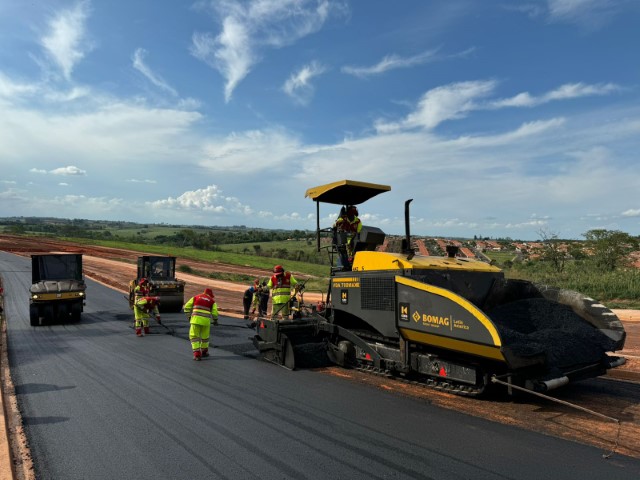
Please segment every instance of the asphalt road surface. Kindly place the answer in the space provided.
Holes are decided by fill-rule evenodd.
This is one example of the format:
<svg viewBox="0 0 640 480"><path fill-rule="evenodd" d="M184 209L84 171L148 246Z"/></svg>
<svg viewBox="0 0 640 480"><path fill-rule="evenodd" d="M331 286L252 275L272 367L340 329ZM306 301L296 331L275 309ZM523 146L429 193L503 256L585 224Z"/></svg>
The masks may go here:
<svg viewBox="0 0 640 480"><path fill-rule="evenodd" d="M308 370L292 372L259 360L248 339L251 333L239 319L220 317L220 326L212 328L212 357L199 362L192 361L186 322L182 314L163 315L163 326L152 325L152 334L138 339L132 330L132 313L121 293L88 280L87 304L80 323L30 327L28 315L29 259L1 252L0 273L4 279L8 325L8 349L12 376L38 479L317 479L580 479L640 479L640 461L617 455L605 461L602 450L440 409L423 401Z"/></svg>

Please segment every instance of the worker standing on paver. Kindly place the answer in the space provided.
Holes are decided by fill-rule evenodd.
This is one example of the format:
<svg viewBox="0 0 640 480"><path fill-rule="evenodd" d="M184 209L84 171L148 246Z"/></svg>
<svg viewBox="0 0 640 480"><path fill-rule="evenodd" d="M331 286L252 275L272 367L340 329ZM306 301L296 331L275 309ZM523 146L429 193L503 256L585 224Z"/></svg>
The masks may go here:
<svg viewBox="0 0 640 480"><path fill-rule="evenodd" d="M362 229L362 223L358 216L358 211L356 205L350 205L341 211L339 218L335 222L334 227L340 232L345 232L349 235L347 237L346 250L349 266L353 260L355 239L359 236Z"/></svg>
<svg viewBox="0 0 640 480"><path fill-rule="evenodd" d="M203 294L196 295L187 301L183 308L184 312L190 315L190 324L189 337L192 345L193 359L199 361L204 357L209 357L208 347L209 348L210 329L212 321L217 326L218 310L214 295L210 288L206 288Z"/></svg>
<svg viewBox="0 0 640 480"><path fill-rule="evenodd" d="M279 317L284 319L288 319L290 311L290 307L289 303L291 298L291 289L296 286L298 282L289 271L285 272L284 268L280 265L276 265L274 268L274 274L270 279L266 286L272 291L272 319Z"/></svg>
<svg viewBox="0 0 640 480"><path fill-rule="evenodd" d="M153 314L158 323L161 323L157 299L153 297L148 297L149 291L148 281L146 278L142 278L138 286L136 286L134 293L134 302L133 306L134 312L134 326L136 335L139 337L143 337L143 329L145 335L150 333L149 324L149 317Z"/></svg>

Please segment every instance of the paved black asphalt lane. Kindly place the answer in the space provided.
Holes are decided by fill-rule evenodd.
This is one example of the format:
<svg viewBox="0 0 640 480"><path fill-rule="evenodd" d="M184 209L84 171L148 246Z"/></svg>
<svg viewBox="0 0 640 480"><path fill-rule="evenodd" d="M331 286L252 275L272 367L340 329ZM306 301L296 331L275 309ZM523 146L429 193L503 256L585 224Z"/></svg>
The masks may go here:
<svg viewBox="0 0 640 480"><path fill-rule="evenodd" d="M38 479L313 479L617 479L640 479L640 461L617 455L605 461L600 450L437 408L424 401L408 398L312 371L289 371L256 359L242 320L221 317L219 326L212 329L212 357L199 362L192 362L186 322L181 314L163 315L163 322L176 333L170 336L165 328L154 324L151 335L137 339L131 327L133 316L122 294L88 280L87 305L80 324L30 327L28 315L29 260L2 252L0 256L0 271L5 285L11 371Z"/></svg>

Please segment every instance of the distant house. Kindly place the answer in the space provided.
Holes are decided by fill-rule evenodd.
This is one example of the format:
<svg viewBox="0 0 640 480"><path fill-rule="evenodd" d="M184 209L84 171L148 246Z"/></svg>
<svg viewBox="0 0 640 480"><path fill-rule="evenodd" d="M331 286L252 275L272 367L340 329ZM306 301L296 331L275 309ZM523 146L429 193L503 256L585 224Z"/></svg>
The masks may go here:
<svg viewBox="0 0 640 480"><path fill-rule="evenodd" d="M522 252L527 250L527 245L523 243L517 242L513 244L513 245L517 253L518 252Z"/></svg>
<svg viewBox="0 0 640 480"><path fill-rule="evenodd" d="M418 253L421 255L429 256L429 252L425 245L424 241L425 240L419 239L415 241L418 249Z"/></svg>
<svg viewBox="0 0 640 480"><path fill-rule="evenodd" d="M460 250L461 255L467 258L473 258L477 257L475 255L469 248L465 247L461 247Z"/></svg>
<svg viewBox="0 0 640 480"><path fill-rule="evenodd" d="M502 248L499 243L498 243L494 241L486 241L487 246L490 250L497 251L501 251L502 249Z"/></svg>

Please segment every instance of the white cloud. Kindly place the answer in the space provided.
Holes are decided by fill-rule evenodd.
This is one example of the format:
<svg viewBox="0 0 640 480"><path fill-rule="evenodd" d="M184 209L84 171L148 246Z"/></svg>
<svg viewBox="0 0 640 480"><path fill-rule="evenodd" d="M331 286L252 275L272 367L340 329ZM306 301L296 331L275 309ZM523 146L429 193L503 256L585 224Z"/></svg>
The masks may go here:
<svg viewBox="0 0 640 480"><path fill-rule="evenodd" d="M425 93L418 103L417 108L400 123L385 123L379 120L376 127L379 132L391 132L399 129L418 128L433 129L445 121L464 117L471 111L479 108L476 102L477 99L485 97L494 91L496 85L496 81L467 81L434 88Z"/></svg>
<svg viewBox="0 0 640 480"><path fill-rule="evenodd" d="M589 96L602 96L623 90L619 86L611 83L590 85L582 83L574 83L572 84L565 84L556 89L539 96L533 96L526 92L521 93L513 97L494 101L489 103L489 106L494 108L513 107L531 107L536 106L557 100L563 100L579 98Z"/></svg>
<svg viewBox="0 0 640 480"><path fill-rule="evenodd" d="M263 130L255 130L232 134L224 138L206 141L199 164L212 172L245 173L249 171L255 173L266 171L274 173L278 171L283 167L291 167L292 163L304 153L304 148L296 137L282 129ZM268 152L268 161L265 161L265 152Z"/></svg>
<svg viewBox="0 0 640 480"><path fill-rule="evenodd" d="M291 74L291 75L286 81L283 86L283 91L301 105L307 105L313 96L314 90L311 80L325 72L327 68L318 62L314 61Z"/></svg>
<svg viewBox="0 0 640 480"><path fill-rule="evenodd" d="M146 179L141 180L139 179L128 179L127 182L136 183L143 183L156 184L157 182L156 180Z"/></svg>
<svg viewBox="0 0 640 480"><path fill-rule="evenodd" d="M71 214L75 211L83 216L87 216L85 212L91 212L91 216L97 213L109 212L111 214L114 212L122 212L124 207L128 207L127 202L119 198L95 197L90 197L83 195L64 195L48 200L53 206L68 209L66 214ZM77 214L72 218L78 218ZM34 205L38 204L34 202Z"/></svg>
<svg viewBox="0 0 640 480"><path fill-rule="evenodd" d="M75 166L65 166L67 167L62 167L54 169L48 172L55 175L74 176L86 176L86 171L79 168Z"/></svg>
<svg viewBox="0 0 640 480"><path fill-rule="evenodd" d="M10 200L14 202L27 202L29 199L26 190L20 190L13 188L8 188L8 189L0 193L0 198L8 201Z"/></svg>
<svg viewBox="0 0 640 480"><path fill-rule="evenodd" d="M48 25L50 31L41 38L41 43L49 55L61 70L65 79L69 80L75 66L92 47L86 37L85 24L89 14L89 2L80 0L74 7L59 11L51 18Z"/></svg>
<svg viewBox="0 0 640 480"><path fill-rule="evenodd" d="M602 96L615 92L622 91L621 87L612 83L591 85L582 83L566 84L537 97L525 92L506 99L484 101L483 99L494 93L498 83L492 80L460 82L437 87L426 92L419 101L415 109L405 119L398 122L390 122L379 120L375 123L376 130L380 133L388 133L400 130L416 128L433 129L445 121L464 118L473 111L514 107L531 107L551 102L590 96Z"/></svg>
<svg viewBox="0 0 640 480"><path fill-rule="evenodd" d="M192 37L191 53L197 58L219 71L226 80L225 89L225 100L229 102L236 87L249 73L253 65L260 60L261 52L266 48L280 48L294 43L304 37L320 30L332 11L343 8L338 2L327 0L252 0L246 3L241 3L231 0L222 0L211 4L216 16L220 20L221 30L217 36L207 33L194 33Z"/></svg>
<svg viewBox="0 0 640 480"><path fill-rule="evenodd" d="M74 176L86 176L86 171L79 168L75 166L67 166L65 167L61 167L54 169L48 171L43 169L32 168L28 171L32 173L43 174L47 174L47 173L55 175Z"/></svg>
<svg viewBox="0 0 640 480"><path fill-rule="evenodd" d="M0 72L0 99L4 98L8 105L14 104L18 105L21 101L32 100L40 100L52 103L70 103L74 101L89 97L92 93L89 88L81 86L71 86L68 90L52 88L48 83L19 82L12 79Z"/></svg>
<svg viewBox="0 0 640 480"><path fill-rule="evenodd" d="M554 17L575 16L586 10L596 8L599 4L603 5L609 3L607 0L547 0L550 15Z"/></svg>
<svg viewBox="0 0 640 480"><path fill-rule="evenodd" d="M137 48L132 56L133 67L144 75L151 83L174 96L178 95L175 89L174 89L161 77L152 71L144 61L147 51L142 48Z"/></svg>
<svg viewBox="0 0 640 480"><path fill-rule="evenodd" d="M567 122L562 118L549 119L551 120L529 122L521 125L514 130L506 132L501 134L491 135L463 136L451 141L451 143L466 148L488 147L513 144L529 137L538 136L550 131L555 130L559 128Z"/></svg>
<svg viewBox="0 0 640 480"><path fill-rule="evenodd" d="M547 0L548 17L550 22L559 23L566 23L573 24L587 31L592 32L610 25L615 17L623 14L631 8L637 8L638 4L636 0Z"/></svg>
<svg viewBox="0 0 640 480"><path fill-rule="evenodd" d="M640 217L640 209L629 209L621 213L621 216L626 217Z"/></svg>
<svg viewBox="0 0 640 480"><path fill-rule="evenodd" d="M0 98L5 97L12 99L27 94L33 94L38 90L36 86L32 84L28 83L18 83L8 77L1 72L0 73Z"/></svg>
<svg viewBox="0 0 640 480"><path fill-rule="evenodd" d="M57 157L64 157L70 164L87 163L104 166L107 162L115 168L130 164L132 159L154 157L154 164L170 161L178 156L183 159L193 157L197 149L189 145L193 137L189 132L202 117L201 113L173 108L161 108L147 105L138 99L122 100L96 92L92 94L75 100L66 105L40 109L38 105L25 105L21 98L7 99L0 117L0 156L5 164L38 164L46 153L49 157L53 151ZM54 91L50 88L40 87L38 99L48 98L47 92Z"/></svg>
<svg viewBox="0 0 640 480"><path fill-rule="evenodd" d="M52 197L25 190L9 189L4 192L0 192L0 197L9 210L20 216L30 216L37 212L41 211L45 204L56 216L72 218L106 218L121 219L123 215L130 215L131 203L119 198L93 197L72 194Z"/></svg>
<svg viewBox="0 0 640 480"><path fill-rule="evenodd" d="M513 11L522 13L533 19L540 17L546 14L547 10L544 6L537 4L529 3L518 5L506 4L501 7L508 11Z"/></svg>
<svg viewBox="0 0 640 480"><path fill-rule="evenodd" d="M226 214L229 213L238 213L246 215L250 215L252 212L251 208L243 204L235 197L224 196L221 189L216 185L210 185L204 188L185 192L177 197L170 197L166 199L158 200L144 203L149 206L155 209L170 209L178 211L196 211L208 213Z"/></svg>
<svg viewBox="0 0 640 480"><path fill-rule="evenodd" d="M75 86L66 91L62 90L53 90L43 87L41 90L45 99L54 103L70 103L74 101L89 97L92 93L90 89L86 87Z"/></svg>
<svg viewBox="0 0 640 480"><path fill-rule="evenodd" d="M359 77L364 77L381 74L393 69L406 68L426 63L434 59L438 49L428 51L409 57L403 57L393 54L385 56L381 61L374 65L366 67L348 66L342 67L341 71L345 73Z"/></svg>
<svg viewBox="0 0 640 480"><path fill-rule="evenodd" d="M341 72L362 78L382 74L395 69L407 68L432 62L455 58L461 58L466 57L476 50L474 46L461 52L450 54L438 54L439 48L429 50L413 56L407 57L402 57L395 54L391 54L384 57L381 61L374 65L370 66L342 66Z"/></svg>

